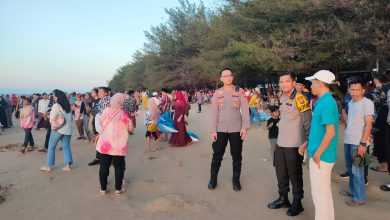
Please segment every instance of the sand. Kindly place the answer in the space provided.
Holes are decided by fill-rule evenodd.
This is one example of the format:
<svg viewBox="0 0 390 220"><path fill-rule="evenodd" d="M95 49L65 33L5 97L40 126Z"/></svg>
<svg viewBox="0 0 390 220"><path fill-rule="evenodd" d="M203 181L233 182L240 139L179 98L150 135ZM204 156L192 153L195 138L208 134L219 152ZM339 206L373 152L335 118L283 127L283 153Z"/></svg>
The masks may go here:
<svg viewBox="0 0 390 220"><path fill-rule="evenodd" d="M68 173L61 170L64 154L58 150L56 154L56 166L51 173L42 172L38 168L45 163L46 154L35 151L23 154L15 151L15 144L21 144L25 134L15 119L16 126L5 131L0 137L0 219L34 220L51 219L59 220L80 219L137 219L142 220L153 219L174 219L183 220L198 219L223 220L238 219L242 220L263 219L292 219L286 214L287 209L269 210L266 205L277 197L277 185L275 173L271 160L266 131L257 125L253 125L244 144L242 176L241 175L242 191L234 192L231 185L232 163L228 148L226 152L219 176L217 189L211 191L207 189L212 152L207 125L210 106L204 105L203 113L197 113L193 105L188 122L188 129L200 136L201 141L185 148L173 148L162 142L163 151L144 154L145 144L143 120L138 118L138 126L134 135L130 136L128 154L126 158L127 167L125 177L128 182L125 193L119 197L114 195L113 167L109 179L109 193L105 196L99 195L98 166L91 167L86 164L94 158L95 153L94 146L77 139L75 134L72 138L71 148L75 163L72 171ZM338 160L333 170L332 187L336 219L388 219L390 215L390 193L381 191L378 186L385 182L390 182L390 176L385 173L370 172L369 177L370 184L367 188L367 205L357 208L348 207L344 202L348 199L339 195L339 191L347 189L348 180L340 178L337 174L344 172L343 147L339 144ZM311 197L308 168L304 166L304 183L305 197L302 201L305 211L294 219L314 219L314 208ZM46 131L43 129L32 132L37 146L43 146Z"/></svg>

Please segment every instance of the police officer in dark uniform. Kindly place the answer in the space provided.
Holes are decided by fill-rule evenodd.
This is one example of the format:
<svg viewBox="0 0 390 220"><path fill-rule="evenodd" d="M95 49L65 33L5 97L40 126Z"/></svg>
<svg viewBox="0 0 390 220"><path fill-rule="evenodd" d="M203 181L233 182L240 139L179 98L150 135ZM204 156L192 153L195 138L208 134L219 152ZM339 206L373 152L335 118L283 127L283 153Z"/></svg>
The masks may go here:
<svg viewBox="0 0 390 220"><path fill-rule="evenodd" d="M247 131L250 127L248 102L244 96L243 90L233 85L233 73L231 69L225 67L220 74L220 80L224 83L223 87L215 91L212 103L211 126L211 133L213 152L213 156L211 166L211 174L210 181L208 185L209 190L215 189L217 185L217 178L219 170L228 141L230 142L230 146L233 163L233 176L232 181L234 190L237 191L241 190L240 178L242 159L242 144L246 137Z"/></svg>
<svg viewBox="0 0 390 220"><path fill-rule="evenodd" d="M269 209L289 208L286 215L295 216L304 210L302 206L301 201L304 195L303 186L302 167L303 157L299 154L298 149L301 147L307 146L311 120L311 114L309 100L302 94L297 92L294 87L296 78L294 73L284 73L280 75L279 84L282 94L280 98L280 120L278 124L279 130L276 148L274 154L274 163L278 184L278 188L279 198L267 205ZM290 182L292 186L293 198L293 203L291 204L288 199L288 193L290 190Z"/></svg>

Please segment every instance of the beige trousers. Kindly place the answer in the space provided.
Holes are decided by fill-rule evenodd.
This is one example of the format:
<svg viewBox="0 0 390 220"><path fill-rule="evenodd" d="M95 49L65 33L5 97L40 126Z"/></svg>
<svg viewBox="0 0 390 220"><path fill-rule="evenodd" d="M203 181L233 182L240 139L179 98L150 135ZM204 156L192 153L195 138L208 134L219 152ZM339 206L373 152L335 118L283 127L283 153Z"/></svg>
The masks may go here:
<svg viewBox="0 0 390 220"><path fill-rule="evenodd" d="M314 159L310 158L309 165L310 178L312 199L315 207L315 220L335 220L334 213L334 208L331 187L331 173L334 163L327 163L323 161L320 161L320 169L318 166L313 160Z"/></svg>

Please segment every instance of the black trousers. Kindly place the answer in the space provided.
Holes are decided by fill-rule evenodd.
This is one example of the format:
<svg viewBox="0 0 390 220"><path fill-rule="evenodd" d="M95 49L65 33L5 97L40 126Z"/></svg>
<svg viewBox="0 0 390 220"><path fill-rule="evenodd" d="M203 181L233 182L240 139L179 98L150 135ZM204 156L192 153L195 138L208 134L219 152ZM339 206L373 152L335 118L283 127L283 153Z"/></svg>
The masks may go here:
<svg viewBox="0 0 390 220"><path fill-rule="evenodd" d="M241 139L239 132L233 133L217 132L217 141L213 142L213 156L211 166L211 178L216 180L226 148L228 141L230 142L230 151L233 161L233 178L238 179L240 178L242 162L242 154L243 142Z"/></svg>
<svg viewBox="0 0 390 220"><path fill-rule="evenodd" d="M32 128L26 128L24 129L25 133L25 137L23 146L26 147L27 147L28 144L30 144L30 146L34 146L34 142L32 134Z"/></svg>
<svg viewBox="0 0 390 220"><path fill-rule="evenodd" d="M377 131L373 133L374 139L374 148L373 155L377 157L379 163L382 163L387 162L386 152L386 148L390 147L389 146L386 139L386 130L388 129L389 125L387 122L387 118L389 110L387 106L380 106L379 108L377 117L374 123L374 129Z"/></svg>
<svg viewBox="0 0 390 220"><path fill-rule="evenodd" d="M282 147L276 146L275 151L274 164L277 178L278 182L279 194L282 195L287 195L290 190L289 183L291 182L292 187L292 191L294 200L298 200L302 199L304 195L303 186L303 179L302 174L303 176L302 167L303 157L298 152L298 148L292 148Z"/></svg>
<svg viewBox="0 0 390 220"><path fill-rule="evenodd" d="M102 153L101 155L97 150L96 152L96 156L95 156L97 160L100 160L101 158Z"/></svg>
<svg viewBox="0 0 390 220"><path fill-rule="evenodd" d="M365 181L367 184L368 180L368 172L369 166L368 165L364 167L364 169L365 175L364 173L365 177ZM366 152L369 153L370 151L370 146L367 146L367 148Z"/></svg>
<svg viewBox="0 0 390 220"><path fill-rule="evenodd" d="M51 133L51 128L48 128L47 131L45 139L45 144L44 146L47 150L48 148L48 146Z"/></svg>
<svg viewBox="0 0 390 220"><path fill-rule="evenodd" d="M389 125L386 129L386 147L385 152L387 163L390 165L390 127ZM390 175L390 166L389 167L388 165L388 171Z"/></svg>
<svg viewBox="0 0 390 220"><path fill-rule="evenodd" d="M115 156L104 154L100 154L100 163L99 178L100 180L101 190L107 190L107 180L109 175L109 171L111 164L113 164L115 171L115 189L117 190L121 190L122 186L123 176L124 178L125 164L125 157L123 156Z"/></svg>

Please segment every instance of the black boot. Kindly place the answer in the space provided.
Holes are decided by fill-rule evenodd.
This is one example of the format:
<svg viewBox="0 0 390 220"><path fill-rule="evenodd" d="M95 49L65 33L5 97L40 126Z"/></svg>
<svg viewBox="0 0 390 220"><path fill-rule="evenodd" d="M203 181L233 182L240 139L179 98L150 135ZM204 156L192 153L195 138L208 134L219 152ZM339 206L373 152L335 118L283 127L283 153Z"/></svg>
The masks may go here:
<svg viewBox="0 0 390 220"><path fill-rule="evenodd" d="M288 209L287 214L287 215L292 216L296 216L303 211L304 211L304 208L303 207L300 199L294 199L294 200L290 208Z"/></svg>
<svg viewBox="0 0 390 220"><path fill-rule="evenodd" d="M241 161L237 161L237 159L235 160L233 160L233 175L232 180L233 190L236 191L240 191L241 189L240 179L241 171Z"/></svg>
<svg viewBox="0 0 390 220"><path fill-rule="evenodd" d="M288 199L288 195L287 194L285 195L280 195L280 197L276 200L272 202L267 205L269 207L267 208L274 209L284 208L288 208L292 205L291 204Z"/></svg>
<svg viewBox="0 0 390 220"><path fill-rule="evenodd" d="M235 191L239 191L241 190L241 186L239 178L233 178L232 183L234 192Z"/></svg>
<svg viewBox="0 0 390 220"><path fill-rule="evenodd" d="M208 189L213 190L216 188L217 184L217 178L210 178L209 184L208 185Z"/></svg>
<svg viewBox="0 0 390 220"><path fill-rule="evenodd" d="M212 190L216 188L217 184L217 178L219 169L214 166L214 168L212 165L211 170L210 180L208 185L208 189Z"/></svg>
<svg viewBox="0 0 390 220"><path fill-rule="evenodd" d="M218 154L215 153L215 149L218 147L215 141L212 145L214 152L211 164L210 175L210 180L208 186L209 189L212 190L216 188L217 184L217 178L221 164L223 154L222 156Z"/></svg>

